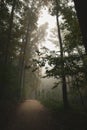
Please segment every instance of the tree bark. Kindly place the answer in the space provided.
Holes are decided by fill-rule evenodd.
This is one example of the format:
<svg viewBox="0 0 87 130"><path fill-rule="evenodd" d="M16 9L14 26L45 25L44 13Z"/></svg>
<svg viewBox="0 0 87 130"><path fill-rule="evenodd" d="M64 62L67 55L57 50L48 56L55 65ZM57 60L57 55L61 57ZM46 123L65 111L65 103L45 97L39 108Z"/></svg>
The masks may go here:
<svg viewBox="0 0 87 130"><path fill-rule="evenodd" d="M85 48L85 52L87 56L87 17L86 13L87 9L87 3L86 5L87 1L86 0L82 1L83 0L73 0L75 4L75 8L76 10L79 23L82 34L83 40L83 44Z"/></svg>
<svg viewBox="0 0 87 130"><path fill-rule="evenodd" d="M4 64L2 73L1 84L1 90L2 96L3 98L3 93L4 93L6 88L8 84L8 68L10 68L10 66L8 65L11 65L7 63L10 63L8 61L10 56L9 51L10 50L11 52L10 47L11 42L10 44L11 40L11 36L13 24L14 13L16 2L16 0L13 0L13 2L11 12L9 21L9 25L7 37L7 40L5 48L5 54L3 58L4 59L3 62ZM4 0L1 1L2 6L2 8L4 4Z"/></svg>
<svg viewBox="0 0 87 130"><path fill-rule="evenodd" d="M10 51L11 39L11 37L13 25L14 13L16 4L16 0L13 0L13 3L11 11L10 19L9 23L8 36L6 48L5 61L6 66L8 63L9 57L10 59L10 53L9 55Z"/></svg>
<svg viewBox="0 0 87 130"><path fill-rule="evenodd" d="M59 17L58 12L59 14L58 8L57 9L56 12L57 10L56 15L57 24L58 32L58 36L60 47L61 63L61 67L62 77L61 75L62 81L62 85L63 99L64 107L67 108L69 106L67 94L67 88L66 77L64 71L64 66L63 53L63 46L61 34L60 30L59 21ZM58 1L56 0L56 3L57 7L58 7Z"/></svg>

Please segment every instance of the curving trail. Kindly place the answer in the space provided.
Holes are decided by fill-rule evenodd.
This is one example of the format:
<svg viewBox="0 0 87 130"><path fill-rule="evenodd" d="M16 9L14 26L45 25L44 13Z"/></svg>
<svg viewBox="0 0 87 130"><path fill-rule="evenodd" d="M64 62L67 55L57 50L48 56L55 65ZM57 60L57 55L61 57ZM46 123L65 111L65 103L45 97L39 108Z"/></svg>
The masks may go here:
<svg viewBox="0 0 87 130"><path fill-rule="evenodd" d="M9 130L55 130L53 120L51 116L51 114L39 101L33 100L28 100L24 101L22 104L21 102L17 108L16 113L14 117L14 119L13 119L9 122L8 129Z"/></svg>

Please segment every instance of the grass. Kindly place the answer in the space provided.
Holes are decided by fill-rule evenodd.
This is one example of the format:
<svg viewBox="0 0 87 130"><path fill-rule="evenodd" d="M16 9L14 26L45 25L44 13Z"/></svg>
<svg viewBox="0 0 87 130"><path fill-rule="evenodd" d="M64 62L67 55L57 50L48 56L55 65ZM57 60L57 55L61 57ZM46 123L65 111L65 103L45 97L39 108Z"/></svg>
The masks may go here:
<svg viewBox="0 0 87 130"><path fill-rule="evenodd" d="M49 109L52 111L52 115L56 126L55 127L60 129L58 130L87 130L87 112L86 112L83 110L73 107L67 110L64 109L63 104L64 103L53 100L48 100L50 99L44 100L43 99L41 100L42 104L43 104Z"/></svg>

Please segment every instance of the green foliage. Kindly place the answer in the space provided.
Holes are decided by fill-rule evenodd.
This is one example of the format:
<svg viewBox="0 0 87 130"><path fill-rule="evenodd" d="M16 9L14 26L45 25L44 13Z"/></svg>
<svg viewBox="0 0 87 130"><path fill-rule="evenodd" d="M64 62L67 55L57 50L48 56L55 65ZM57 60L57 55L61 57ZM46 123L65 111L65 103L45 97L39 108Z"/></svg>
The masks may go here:
<svg viewBox="0 0 87 130"><path fill-rule="evenodd" d="M18 99L20 96L21 87L19 83L21 81L19 81L21 77L20 76L20 67L22 72L23 66L22 67L23 62L26 62L26 67L27 65L27 64L32 57L33 54L33 56L35 55L34 52L36 51L31 51L35 49L36 49L36 45L35 40L35 38L37 43L37 38L35 30L37 27L38 11L41 6L40 7L41 3L38 1L36 5L34 0L32 2L28 0L24 1L18 0L8 0L10 1L4 0L6 1L1 0L0 3L0 98L14 99ZM26 41L29 37L30 41L30 46L29 43L27 49L28 47L27 53L29 50L29 52L28 56L24 56L24 54L26 50ZM29 24L29 30L28 29L28 22ZM27 31L30 31L29 32L27 36Z"/></svg>
<svg viewBox="0 0 87 130"><path fill-rule="evenodd" d="M71 89L70 87L74 88L73 89L73 94L75 89L76 92L79 92L80 98L82 98L81 94L79 90L81 89L81 93L83 88L84 89L86 87L87 82L86 78L87 73L86 69L87 67L85 55L85 50L82 43L82 38L80 30L79 25L74 7L73 3L71 2L70 6L69 3L69 1L65 0L66 1L56 1L59 3L54 3L56 2L52 1L52 5L50 9L52 15L61 16L60 21L59 20L60 24L61 22L60 27L62 35L63 45L63 57L61 58L60 54L62 53L59 51L54 51L54 54L52 54L50 50L44 49L43 49L44 51L41 55L39 52L40 58L40 59L38 63L40 67L42 67L44 66L46 71L45 72L45 76L43 77L52 77L56 79L57 79L57 83L55 84L53 88L55 88L59 86L63 74L65 76L69 90L70 93ZM54 34L52 35L51 33L51 38L52 36L54 37L55 32L51 32ZM64 68L61 69L62 63ZM52 40L53 43L56 40ZM69 82L68 80L69 78Z"/></svg>
<svg viewBox="0 0 87 130"><path fill-rule="evenodd" d="M57 101L48 99L45 100L43 99L41 100L42 104L43 104L48 108L54 111L63 110L63 106L62 102Z"/></svg>

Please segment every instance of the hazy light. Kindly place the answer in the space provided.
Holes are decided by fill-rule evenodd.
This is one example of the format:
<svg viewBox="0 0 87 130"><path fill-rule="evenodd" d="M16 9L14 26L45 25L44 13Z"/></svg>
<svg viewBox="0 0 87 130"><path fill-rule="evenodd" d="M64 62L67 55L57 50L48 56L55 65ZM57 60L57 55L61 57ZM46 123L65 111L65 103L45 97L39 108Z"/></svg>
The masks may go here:
<svg viewBox="0 0 87 130"><path fill-rule="evenodd" d="M53 26L56 24L56 20L55 16L51 16L49 13L48 8L44 8L46 9L42 9L40 15L40 17L38 21L38 25L39 25L43 24L47 22L49 24L49 28L55 27Z"/></svg>
<svg viewBox="0 0 87 130"><path fill-rule="evenodd" d="M49 37L50 35L50 31L51 29L56 27L56 17L55 16L51 16L47 7L43 9L42 9L40 13L40 16L38 22L38 27L42 25L43 24L48 23L47 33L48 33L46 37L45 38L45 42L41 44L44 44L42 45L48 48L50 50L55 50L56 48L54 44L47 39L51 38ZM56 38L56 37L55 36L55 38Z"/></svg>
<svg viewBox="0 0 87 130"><path fill-rule="evenodd" d="M54 44L48 41L45 43L45 47L52 51L52 50L56 50L54 49L56 48Z"/></svg>

